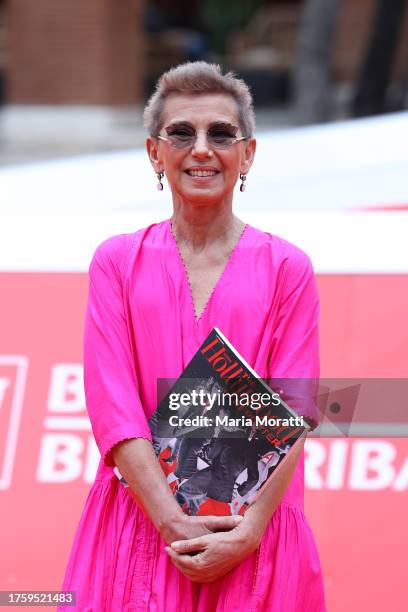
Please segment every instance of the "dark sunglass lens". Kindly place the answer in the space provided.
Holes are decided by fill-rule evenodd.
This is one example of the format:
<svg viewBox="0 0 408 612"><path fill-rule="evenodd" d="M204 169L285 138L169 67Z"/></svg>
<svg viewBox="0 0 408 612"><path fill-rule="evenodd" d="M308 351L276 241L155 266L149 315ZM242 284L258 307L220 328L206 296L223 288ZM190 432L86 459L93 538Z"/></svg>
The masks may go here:
<svg viewBox="0 0 408 612"><path fill-rule="evenodd" d="M232 131L225 128L211 128L208 133L209 140L214 146L219 147L228 146L234 141L235 135Z"/></svg>
<svg viewBox="0 0 408 612"><path fill-rule="evenodd" d="M168 136L173 145L177 147L182 147L190 145L195 139L195 131L187 127L182 126L176 127L176 126L167 130Z"/></svg>

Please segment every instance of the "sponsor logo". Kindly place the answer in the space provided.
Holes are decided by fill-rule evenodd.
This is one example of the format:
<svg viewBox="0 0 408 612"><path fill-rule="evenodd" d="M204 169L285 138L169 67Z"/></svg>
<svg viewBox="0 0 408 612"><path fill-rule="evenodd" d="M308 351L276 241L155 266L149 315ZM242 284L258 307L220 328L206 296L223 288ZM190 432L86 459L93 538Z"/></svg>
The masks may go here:
<svg viewBox="0 0 408 612"><path fill-rule="evenodd" d="M60 363L54 365L51 372L49 392L47 404L47 414L44 420L44 427L45 431L42 436L36 477L38 482L47 483L65 483L75 481L81 478L89 484L94 480L100 458L100 454L91 431L91 425L86 410L83 382L83 366L79 364Z"/></svg>
<svg viewBox="0 0 408 612"><path fill-rule="evenodd" d="M22 412L27 375L28 363L28 357L19 355L0 355L0 490L8 489L11 485L14 462L15 458Z"/></svg>
<svg viewBox="0 0 408 612"><path fill-rule="evenodd" d="M408 487L408 457L406 456L407 448L404 447L405 453L398 453L398 446L390 441L378 439L351 439L331 440L326 443L310 439L305 443L305 483L308 489L315 490L337 490L346 489L358 491L373 491L386 490L398 492L406 491Z"/></svg>

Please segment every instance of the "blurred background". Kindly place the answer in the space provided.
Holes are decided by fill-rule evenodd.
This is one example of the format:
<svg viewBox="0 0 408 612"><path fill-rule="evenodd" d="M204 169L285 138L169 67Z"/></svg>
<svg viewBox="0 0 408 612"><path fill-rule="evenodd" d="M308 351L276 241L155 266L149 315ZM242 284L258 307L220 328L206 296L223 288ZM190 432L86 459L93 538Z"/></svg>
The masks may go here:
<svg viewBox="0 0 408 612"><path fill-rule="evenodd" d="M242 0L182 0L170 3L165 0L80 1L26 0L0 0L0 164L78 153L132 147L142 143L144 135L141 123L141 110L159 75L171 66L187 60L203 59L218 62L242 76L252 88L260 128L283 127L378 114L406 109L408 102L408 17L404 0Z"/></svg>
<svg viewBox="0 0 408 612"><path fill-rule="evenodd" d="M321 304L321 375L347 387L352 379L408 379L408 146L408 13L405 0L195 0L171 2L152 0L0 0L0 473L1 523L0 590L60 590L75 530L100 459L87 415L82 380L82 338L90 259L98 243L114 234L133 231L171 216L171 199L167 184L160 194L144 150L143 107L162 71L183 61L203 59L218 62L243 77L253 90L257 119L257 155L243 194L238 191L234 201L236 213L250 224L293 241L311 256L316 272ZM408 543L408 421L404 412L397 427L377 423L376 436L311 437L306 443L305 508L321 557L329 611L405 612L406 554ZM386 422L391 400L385 399L379 408Z"/></svg>

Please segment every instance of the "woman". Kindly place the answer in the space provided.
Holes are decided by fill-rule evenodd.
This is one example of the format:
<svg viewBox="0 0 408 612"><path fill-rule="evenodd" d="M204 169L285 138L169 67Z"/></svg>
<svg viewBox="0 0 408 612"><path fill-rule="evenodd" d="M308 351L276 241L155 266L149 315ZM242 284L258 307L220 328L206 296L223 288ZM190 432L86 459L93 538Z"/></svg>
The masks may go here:
<svg viewBox="0 0 408 612"><path fill-rule="evenodd" d="M87 406L101 459L95 482L89 493L72 549L63 589L77 591L77 609L83 611L156 610L161 612L255 610L274 612L321 612L325 610L321 570L314 540L303 512L303 453L278 491L262 495L239 522L232 517L191 517L183 514L167 484L153 450L148 420L156 407L156 379L178 377L212 328L217 326L257 372L262 377L318 377L318 301L312 268L308 256L291 244L246 224L232 212L233 190L239 176L242 191L255 154L254 119L251 96L245 83L231 74L223 75L218 66L199 62L182 65L163 74L144 112L148 132L147 151L161 190L165 174L174 200L172 218L138 231L109 238L97 248L89 269L90 281L84 344L84 375ZM126 490L112 472L115 465L130 485Z"/></svg>

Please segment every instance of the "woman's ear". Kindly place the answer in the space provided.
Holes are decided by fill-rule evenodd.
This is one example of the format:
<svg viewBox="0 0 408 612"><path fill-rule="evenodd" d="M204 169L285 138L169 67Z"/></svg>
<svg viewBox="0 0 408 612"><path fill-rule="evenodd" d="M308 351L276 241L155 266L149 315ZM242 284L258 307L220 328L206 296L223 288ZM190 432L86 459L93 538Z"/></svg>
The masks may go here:
<svg viewBox="0 0 408 612"><path fill-rule="evenodd" d="M240 173L247 174L252 165L254 159L256 148L256 138L250 138L246 145L244 154L241 162Z"/></svg>
<svg viewBox="0 0 408 612"><path fill-rule="evenodd" d="M158 140L152 137L153 136L148 136L146 140L146 149L152 166L156 174L164 171L163 165L159 151Z"/></svg>

